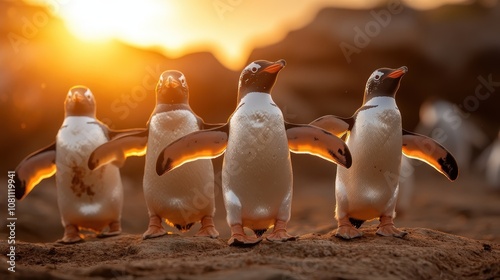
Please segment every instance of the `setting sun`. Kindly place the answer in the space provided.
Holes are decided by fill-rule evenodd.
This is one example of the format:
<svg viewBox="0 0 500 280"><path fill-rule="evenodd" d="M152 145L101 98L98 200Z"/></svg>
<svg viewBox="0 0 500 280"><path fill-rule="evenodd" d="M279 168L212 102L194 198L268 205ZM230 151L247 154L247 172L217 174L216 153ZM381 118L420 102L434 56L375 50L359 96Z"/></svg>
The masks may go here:
<svg viewBox="0 0 500 280"><path fill-rule="evenodd" d="M86 41L107 41L115 39L137 47L155 49L172 59L194 52L210 52L226 67L233 70L238 70L243 67L253 49L279 42L291 31L300 28L310 22L321 8L329 6L343 7L356 9L376 7L377 2L366 0L345 0L339 1L325 0L289 2L285 0L267 1L262 0L256 1L228 0L198 1L187 0L183 1L140 0L111 0L107 1L91 0L86 1L74 0L61 1L51 0L30 0L43 3L65 22L68 29L77 37ZM424 9L450 2L460 2L464 0L445 0L441 1L405 1L407 5L420 9Z"/></svg>
<svg viewBox="0 0 500 280"><path fill-rule="evenodd" d="M237 70L245 64L250 53L255 48L279 42L290 31L301 27L309 22L320 8L330 1L295 2L293 6L283 0L270 2L256 1L255 2L218 0L212 1L162 1L156 0L140 1L136 0L120 1L116 0L104 1L93 0L85 1L72 0L55 2L46 0L41 0L56 16L61 18L69 30L81 40L102 42L116 39L136 47L156 49L168 57L175 58L194 52L210 52L223 64L230 69ZM276 13L277 9L283 12Z"/></svg>
<svg viewBox="0 0 500 280"><path fill-rule="evenodd" d="M170 17L173 13L171 5L169 1L123 1L115 0L109 1L90 0L86 1L71 1L61 7L60 11L60 15L64 20L71 31L83 40L108 40L113 38L138 43L142 42L146 44L151 41L151 35L147 30L155 30L154 26L159 23L158 19Z"/></svg>

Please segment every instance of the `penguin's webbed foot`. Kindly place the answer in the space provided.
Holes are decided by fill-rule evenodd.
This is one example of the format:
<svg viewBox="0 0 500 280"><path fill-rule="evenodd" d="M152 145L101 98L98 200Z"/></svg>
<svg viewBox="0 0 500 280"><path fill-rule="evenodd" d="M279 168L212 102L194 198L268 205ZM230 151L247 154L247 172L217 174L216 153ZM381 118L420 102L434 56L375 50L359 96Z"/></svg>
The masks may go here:
<svg viewBox="0 0 500 280"><path fill-rule="evenodd" d="M105 232L100 232L97 236L98 238L102 238L115 236L121 234L121 225L119 221L116 221L109 224L109 230Z"/></svg>
<svg viewBox="0 0 500 280"><path fill-rule="evenodd" d="M286 226L287 222L279 220L277 220L274 227L273 232L266 237L267 240L273 242L279 242L294 241L298 238L287 233Z"/></svg>
<svg viewBox="0 0 500 280"><path fill-rule="evenodd" d="M241 247L249 247L254 246L261 242L262 240L263 239L255 236L250 236L237 234L233 234L229 240L228 241L228 245L232 246Z"/></svg>
<svg viewBox="0 0 500 280"><path fill-rule="evenodd" d="M58 243L63 244L67 244L67 245L81 242L85 241L79 236L71 237L63 236L63 238L56 241Z"/></svg>
<svg viewBox="0 0 500 280"><path fill-rule="evenodd" d="M195 235L195 237L203 237L218 238L219 234L214 225L213 219L214 218L210 216L206 216L202 218L201 223L202 226L199 231Z"/></svg>
<svg viewBox="0 0 500 280"><path fill-rule="evenodd" d="M232 246L243 247L247 247L254 246L261 242L262 238L255 236L257 235L248 236L245 234L243 228L241 224L239 224L231 226L231 237L228 241L228 245Z"/></svg>
<svg viewBox="0 0 500 280"><path fill-rule="evenodd" d="M392 237L402 238L407 235L407 232L398 230L394 225L393 220L393 218L389 216L381 216L380 219L380 223L377 230L376 234L383 236L394 236Z"/></svg>
<svg viewBox="0 0 500 280"><path fill-rule="evenodd" d="M155 215L150 215L150 219L147 231L143 234L143 240L162 236L167 234L167 232L163 227L161 223L161 219L159 216Z"/></svg>
<svg viewBox="0 0 500 280"><path fill-rule="evenodd" d="M72 244L80 242L84 241L82 240L84 239L80 236L78 227L74 225L68 225L66 226L65 227L65 231L62 239L56 241L57 243L66 244Z"/></svg>
<svg viewBox="0 0 500 280"><path fill-rule="evenodd" d="M266 237L267 240L273 242L280 242L293 241L297 240L297 236L293 236L287 233L287 231L283 229L276 231L274 231Z"/></svg>
<svg viewBox="0 0 500 280"><path fill-rule="evenodd" d="M335 234L336 237L341 238L347 240L360 237L363 236L363 232L352 225L349 218L347 217L343 217L345 218L340 218L338 221L338 227Z"/></svg>
<svg viewBox="0 0 500 280"><path fill-rule="evenodd" d="M343 226L338 228L335 234L336 237L348 240L361 237L362 235L363 237L363 232L360 230L351 225L347 226Z"/></svg>
<svg viewBox="0 0 500 280"><path fill-rule="evenodd" d="M167 231L162 227L160 227L149 225L148 229L143 235L143 239L149 239L159 237L167 234Z"/></svg>

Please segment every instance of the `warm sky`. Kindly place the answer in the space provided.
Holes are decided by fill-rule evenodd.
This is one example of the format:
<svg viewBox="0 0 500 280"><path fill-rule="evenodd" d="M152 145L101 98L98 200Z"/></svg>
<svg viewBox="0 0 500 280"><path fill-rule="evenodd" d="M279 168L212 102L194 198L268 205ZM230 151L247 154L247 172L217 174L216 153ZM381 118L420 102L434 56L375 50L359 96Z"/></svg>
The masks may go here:
<svg viewBox="0 0 500 280"><path fill-rule="evenodd" d="M156 48L167 56L174 58L193 52L210 51L227 67L234 70L242 67L253 48L271 44L279 41L290 31L301 27L308 23L321 8L328 6L355 8L371 8L384 1L364 0L310 0L306 1L274 0L207 0L201 1L191 0L32 0L30 2L45 3L51 12L63 19L70 31L83 40L101 41L116 39L138 47ZM429 9L448 3L464 2L468 0L407 0L402 3L418 9ZM390 0L386 3L400 4L398 0Z"/></svg>

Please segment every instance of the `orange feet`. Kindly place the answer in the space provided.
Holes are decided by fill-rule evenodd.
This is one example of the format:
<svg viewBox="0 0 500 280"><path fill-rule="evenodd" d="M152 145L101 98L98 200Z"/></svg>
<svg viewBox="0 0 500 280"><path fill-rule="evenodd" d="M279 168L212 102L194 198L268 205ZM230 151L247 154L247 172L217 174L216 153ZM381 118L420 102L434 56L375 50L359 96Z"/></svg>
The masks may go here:
<svg viewBox="0 0 500 280"><path fill-rule="evenodd" d="M288 224L284 221L277 220L276 222L272 233L266 237L267 240L273 242L278 242L295 241L298 237L294 236L288 234L286 228L286 224Z"/></svg>
<svg viewBox="0 0 500 280"><path fill-rule="evenodd" d="M218 231L215 228L213 220L213 217L209 216L206 216L202 218L201 223L201 227L199 231L194 235L197 237L204 237L217 238L219 235Z"/></svg>
<svg viewBox="0 0 500 280"><path fill-rule="evenodd" d="M77 226L75 225L66 225L65 228L65 230L63 238L57 241L58 243L67 244L71 244L83 241L83 240L79 234L79 230Z"/></svg>
<svg viewBox="0 0 500 280"><path fill-rule="evenodd" d="M161 219L158 215L151 214L147 231L143 234L143 239L148 239L162 236L167 234L167 232L163 227L161 223Z"/></svg>
<svg viewBox="0 0 500 280"><path fill-rule="evenodd" d="M262 241L262 238L260 238L254 235L255 236L247 236L244 232L243 228L241 224L239 224L231 226L231 237L228 241L229 246L236 246L243 247L252 246L256 245Z"/></svg>
<svg viewBox="0 0 500 280"><path fill-rule="evenodd" d="M361 230L357 229L352 225L347 216L344 217L339 219L338 220L338 228L335 234L336 237L342 238L347 240L360 237L364 234Z"/></svg>
<svg viewBox="0 0 500 280"><path fill-rule="evenodd" d="M115 221L109 224L109 230L106 232L100 232L97 236L97 237L102 238L114 236L119 235L121 232L121 225L119 221Z"/></svg>
<svg viewBox="0 0 500 280"><path fill-rule="evenodd" d="M395 237L402 238L406 235L407 235L407 232L401 231L394 227L393 218L389 216L381 216L380 219L380 223L378 227L377 234L383 236L391 236Z"/></svg>

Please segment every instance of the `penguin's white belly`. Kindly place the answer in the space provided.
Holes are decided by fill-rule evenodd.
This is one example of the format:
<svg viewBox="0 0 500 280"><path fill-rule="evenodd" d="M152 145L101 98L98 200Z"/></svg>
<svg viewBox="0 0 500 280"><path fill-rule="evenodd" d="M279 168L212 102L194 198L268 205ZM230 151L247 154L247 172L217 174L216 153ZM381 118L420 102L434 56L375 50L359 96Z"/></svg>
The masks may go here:
<svg viewBox="0 0 500 280"><path fill-rule="evenodd" d="M169 224L177 224L183 226L190 223L196 222L206 215L213 215L215 210L214 201L214 175L212 161L204 159L187 163L161 176L156 174L156 164L159 153L170 143L187 134L199 130L196 117L189 111L185 110L177 110L154 115L150 122L148 142L144 175L144 193L149 211L167 220Z"/></svg>
<svg viewBox="0 0 500 280"><path fill-rule="evenodd" d="M236 217L240 217L243 226L255 229L265 229L273 225L281 212L289 214L292 197L292 170L287 138L281 111L274 104L268 94L262 94L263 101L260 105L259 100L250 101L243 99L244 105L235 112L231 119L229 139L224 159L222 177L224 198L229 222ZM235 209L240 209L241 213L230 213Z"/></svg>
<svg viewBox="0 0 500 280"><path fill-rule="evenodd" d="M353 160L352 166L348 169L342 168L337 168L336 193L338 203L343 209L336 210L348 215L349 217L362 220L368 220L379 217L383 214L393 211L397 197L398 183L402 152L401 118L397 108L380 108L368 109L359 113L354 127L346 142L351 152Z"/></svg>
<svg viewBox="0 0 500 280"><path fill-rule="evenodd" d="M107 165L93 171L89 170L87 164L88 158L92 151L100 145L108 141L102 129L95 119L88 117L67 117L57 135L56 158L56 179L58 199L58 203L62 219L64 225L73 224L81 227L100 231L110 223L120 220L123 201L123 191L119 169L113 165Z"/></svg>

